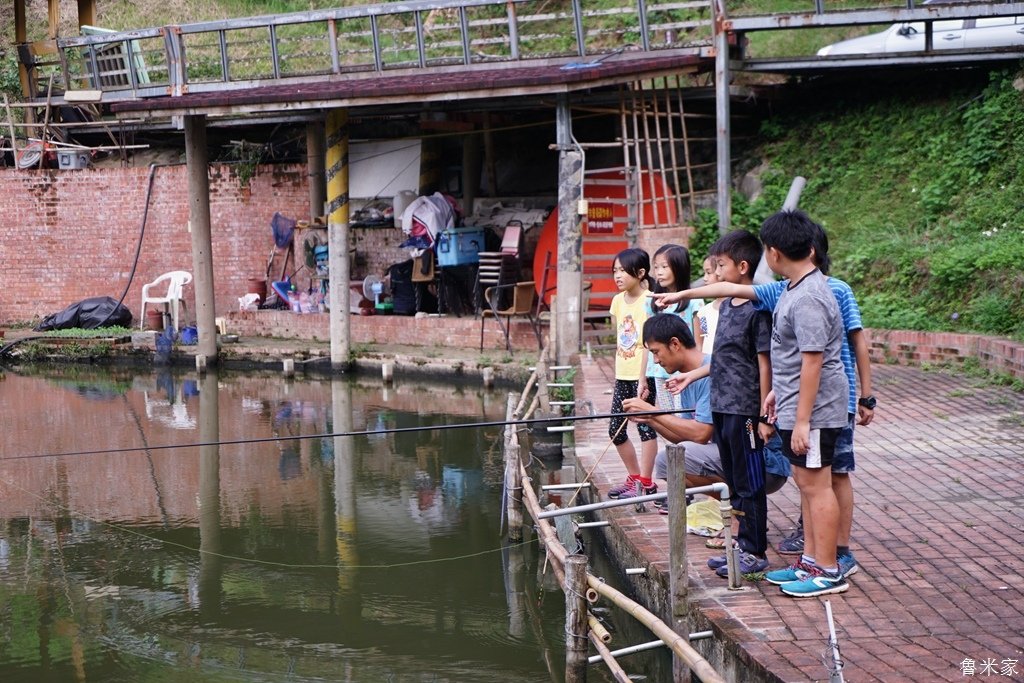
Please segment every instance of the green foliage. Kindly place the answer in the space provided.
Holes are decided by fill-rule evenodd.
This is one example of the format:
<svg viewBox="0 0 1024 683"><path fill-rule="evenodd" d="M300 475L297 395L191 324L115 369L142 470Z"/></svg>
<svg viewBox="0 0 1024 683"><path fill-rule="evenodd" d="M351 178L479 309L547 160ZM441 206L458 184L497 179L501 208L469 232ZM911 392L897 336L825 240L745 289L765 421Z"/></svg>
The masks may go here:
<svg viewBox="0 0 1024 683"><path fill-rule="evenodd" d="M866 325L905 329L973 331L1024 338L1024 100L1012 83L1021 73L1000 71L992 74L987 83L960 85L943 92L927 86L899 91L850 90L848 100L832 99L817 109L802 108L794 113L771 118L762 125L762 155L772 166L763 177L764 194L752 203L735 202L734 226L753 230L763 217L780 206L791 178L800 174L808 179L800 205L829 232L834 275L854 285Z"/></svg>
<svg viewBox="0 0 1024 683"><path fill-rule="evenodd" d="M691 273L693 281L703 277L703 262L707 256L711 245L719 237L718 218L718 213L711 209L699 209L694 224L694 233L690 236L688 249L691 255Z"/></svg>
<svg viewBox="0 0 1024 683"><path fill-rule="evenodd" d="M79 338L86 339L130 336L133 330L123 327L114 326L96 329L88 329L76 328L48 331L44 333L44 336L58 338Z"/></svg>
<svg viewBox="0 0 1024 683"><path fill-rule="evenodd" d="M0 92L6 93L11 100L22 100L22 94L18 67L15 50L10 48L0 61Z"/></svg>

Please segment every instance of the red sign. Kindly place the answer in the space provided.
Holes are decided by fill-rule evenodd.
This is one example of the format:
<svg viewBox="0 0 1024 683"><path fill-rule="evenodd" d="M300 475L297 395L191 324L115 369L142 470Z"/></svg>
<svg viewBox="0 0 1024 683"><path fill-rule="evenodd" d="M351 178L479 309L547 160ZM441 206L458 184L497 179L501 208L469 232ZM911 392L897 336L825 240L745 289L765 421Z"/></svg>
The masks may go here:
<svg viewBox="0 0 1024 683"><path fill-rule="evenodd" d="M589 202L587 213L587 234L613 234L614 230L613 208L613 204Z"/></svg>

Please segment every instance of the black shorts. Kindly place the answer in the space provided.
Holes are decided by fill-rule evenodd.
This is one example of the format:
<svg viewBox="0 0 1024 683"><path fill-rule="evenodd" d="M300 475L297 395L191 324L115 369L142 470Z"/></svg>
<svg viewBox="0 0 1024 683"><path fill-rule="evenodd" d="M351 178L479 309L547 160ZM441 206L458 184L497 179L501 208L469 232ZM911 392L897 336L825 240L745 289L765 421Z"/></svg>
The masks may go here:
<svg viewBox="0 0 1024 683"><path fill-rule="evenodd" d="M796 455L791 448L792 430L778 430L782 441L782 451L792 465L809 469L831 468L835 453L836 443L843 428L821 428L817 429L811 429L809 437L810 447L804 455Z"/></svg>

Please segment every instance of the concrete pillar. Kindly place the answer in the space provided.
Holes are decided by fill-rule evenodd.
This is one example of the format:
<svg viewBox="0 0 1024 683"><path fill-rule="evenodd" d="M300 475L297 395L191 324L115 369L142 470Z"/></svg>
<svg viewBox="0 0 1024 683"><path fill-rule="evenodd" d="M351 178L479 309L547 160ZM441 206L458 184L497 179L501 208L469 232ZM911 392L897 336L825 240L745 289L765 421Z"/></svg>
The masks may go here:
<svg viewBox="0 0 1024 683"><path fill-rule="evenodd" d="M200 613L212 617L219 615L221 598L222 560L218 553L222 552L219 477L219 402L218 377L215 370L200 377L199 416L199 441L208 445L199 446L200 471L199 494L199 521L200 545L198 591L200 606Z"/></svg>
<svg viewBox="0 0 1024 683"><path fill-rule="evenodd" d="M731 191L730 106L729 83L730 79L728 35L719 24L714 38L715 52L716 125L717 151L717 205L720 233L725 234L731 227Z"/></svg>
<svg viewBox="0 0 1024 683"><path fill-rule="evenodd" d="M334 490L338 571L338 581L343 597L352 594L357 574L358 556L355 539L356 527L356 510L355 453L354 438L350 436L334 436ZM331 380L332 394L332 433L344 434L352 431L351 386L347 381L336 378Z"/></svg>
<svg viewBox="0 0 1024 683"><path fill-rule="evenodd" d="M310 217L314 218L323 214L326 199L325 160L325 138L324 121L309 121L306 126L306 148L307 168L309 180Z"/></svg>
<svg viewBox="0 0 1024 683"><path fill-rule="evenodd" d="M189 198L191 238L193 262L193 279L195 295L195 312L198 337L197 355L205 356L209 365L217 364L216 320L209 193L208 156L206 130L206 117L202 115L187 115L184 119Z"/></svg>
<svg viewBox="0 0 1024 683"><path fill-rule="evenodd" d="M349 209L349 136L348 113L346 109L334 109L328 112L326 130L327 160L328 242L329 248L331 364L334 371L344 371L350 367L350 320Z"/></svg>
<svg viewBox="0 0 1024 683"><path fill-rule="evenodd" d="M559 151L557 288L558 306L557 314L552 319L555 339L556 363L569 364L573 355L579 352L581 335L582 281L582 235L580 217L580 201L583 196L583 169L582 154L572 147L572 134L571 115L567 94L558 94L556 112L557 140Z"/></svg>

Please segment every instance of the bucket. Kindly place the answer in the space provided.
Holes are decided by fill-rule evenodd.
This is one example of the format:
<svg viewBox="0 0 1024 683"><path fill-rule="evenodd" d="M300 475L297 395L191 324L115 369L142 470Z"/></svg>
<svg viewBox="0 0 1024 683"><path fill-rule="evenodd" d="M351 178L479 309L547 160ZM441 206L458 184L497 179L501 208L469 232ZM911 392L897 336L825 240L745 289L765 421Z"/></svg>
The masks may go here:
<svg viewBox="0 0 1024 683"><path fill-rule="evenodd" d="M261 278L254 278L248 278L248 286L247 293L257 294L260 298L258 303L260 304L264 303L267 297L267 283L265 279Z"/></svg>
<svg viewBox="0 0 1024 683"><path fill-rule="evenodd" d="M418 197L415 191L404 190L397 193L393 199L394 225L398 228L402 228L402 218L406 208Z"/></svg>
<svg viewBox="0 0 1024 683"><path fill-rule="evenodd" d="M152 309L152 308L146 311L146 329L152 331L162 331L164 328L163 311L159 309Z"/></svg>

